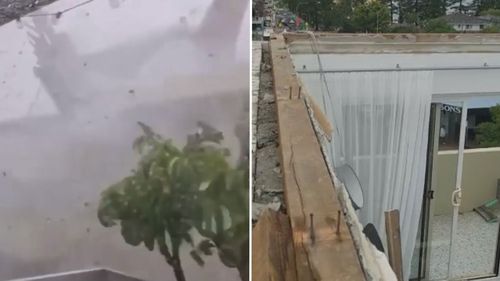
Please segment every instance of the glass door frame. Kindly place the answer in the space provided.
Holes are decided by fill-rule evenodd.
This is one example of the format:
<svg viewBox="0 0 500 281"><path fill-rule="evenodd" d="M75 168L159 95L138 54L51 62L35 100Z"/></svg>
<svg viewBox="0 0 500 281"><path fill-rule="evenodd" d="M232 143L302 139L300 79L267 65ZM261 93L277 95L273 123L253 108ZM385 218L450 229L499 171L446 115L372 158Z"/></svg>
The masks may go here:
<svg viewBox="0 0 500 281"><path fill-rule="evenodd" d="M433 102L431 105L431 109L429 121L429 138L427 151L426 170L424 188L424 194L422 202L421 216L419 224L420 224L420 237L418 237L420 242L417 278L416 280L421 280L429 275L430 261L430 255L431 249L429 241L432 241L432 234L430 230L430 225L432 225L432 216L429 215L433 213L433 199L435 191L435 185L436 177L432 177L433 172L436 165L439 140L439 126L435 125L440 123L440 111L439 104Z"/></svg>
<svg viewBox="0 0 500 281"><path fill-rule="evenodd" d="M494 93L485 95L444 95L440 97L433 97L429 122L429 138L427 154L427 163L425 179L424 194L422 205L420 228L421 233L420 242L421 246L419 256L418 271L417 280L428 280L430 267L430 254L432 250L431 244L432 238L430 228L432 224L433 202L433 195L435 192L435 185L436 178L433 174L437 159L438 146L439 142L440 116L441 104L446 103L460 103L462 107L458 149L458 158L456 166L456 177L454 190L450 199L453 207L453 213L450 240L449 259L447 273L448 279L452 275L452 271L454 260L453 250L456 239L456 232L458 221L459 210L462 194L463 167L464 157L468 108L468 104L471 99L482 97L500 98L500 93ZM499 271L500 265L500 223L497 235L497 241L493 275L485 276L481 276L465 279L468 280L500 281ZM465 280L459 277L458 279L449 279L452 280Z"/></svg>

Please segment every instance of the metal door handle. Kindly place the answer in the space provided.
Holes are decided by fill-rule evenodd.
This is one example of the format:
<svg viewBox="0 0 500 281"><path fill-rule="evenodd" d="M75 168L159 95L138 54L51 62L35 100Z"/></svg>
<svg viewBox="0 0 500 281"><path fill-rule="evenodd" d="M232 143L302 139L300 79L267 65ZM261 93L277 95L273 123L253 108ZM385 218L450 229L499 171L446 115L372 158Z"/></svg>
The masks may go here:
<svg viewBox="0 0 500 281"><path fill-rule="evenodd" d="M462 197L461 188L457 188L452 194L452 205L455 207L459 207L461 204Z"/></svg>

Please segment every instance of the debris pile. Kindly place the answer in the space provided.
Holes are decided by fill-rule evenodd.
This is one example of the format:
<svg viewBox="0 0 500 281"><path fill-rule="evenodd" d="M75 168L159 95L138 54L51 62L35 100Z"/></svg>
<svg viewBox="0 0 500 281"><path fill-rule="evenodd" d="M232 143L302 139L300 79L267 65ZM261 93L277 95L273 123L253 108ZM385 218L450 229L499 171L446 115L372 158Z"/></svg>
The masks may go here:
<svg viewBox="0 0 500 281"><path fill-rule="evenodd" d="M254 108L257 108L254 130L254 160L253 209L252 218L255 222L263 210L267 208L277 211L283 207L283 189L282 176L278 150L279 145L278 138L278 130L275 99L273 92L273 88L270 57L269 50L269 44L265 42L255 42L253 50L254 54L254 58L262 54L261 61L258 57L254 62L253 75L255 79L257 76L260 82L258 86L258 93L254 93Z"/></svg>

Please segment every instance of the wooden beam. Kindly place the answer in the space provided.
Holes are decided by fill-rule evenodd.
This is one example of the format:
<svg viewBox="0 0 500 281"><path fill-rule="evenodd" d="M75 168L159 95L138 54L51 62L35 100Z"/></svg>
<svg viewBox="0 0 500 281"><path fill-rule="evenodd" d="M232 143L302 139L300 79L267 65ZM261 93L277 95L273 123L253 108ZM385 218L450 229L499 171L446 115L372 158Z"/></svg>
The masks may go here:
<svg viewBox="0 0 500 281"><path fill-rule="evenodd" d="M314 118L318 123L325 136L328 140L330 142L331 142L333 133L333 129L331 124L319 106L314 99L310 95L306 94L307 98L308 98L309 104L312 109Z"/></svg>
<svg viewBox="0 0 500 281"><path fill-rule="evenodd" d="M309 116L304 100L298 98L300 84L283 37L279 35L270 42L274 91L276 101L279 131L280 150L286 204L292 230L298 281L366 280L349 230L344 220L339 224L340 228L337 235L337 215L341 207ZM313 214L314 222L311 230L310 214ZM313 232L315 237L310 237Z"/></svg>
<svg viewBox="0 0 500 281"><path fill-rule="evenodd" d="M253 280L279 281L297 281L295 259L292 236L289 217L281 213L267 209L261 215L252 232L252 276Z"/></svg>
<svg viewBox="0 0 500 281"><path fill-rule="evenodd" d="M399 210L393 209L395 210L385 211L385 221L387 241L388 250L389 262L399 281L403 281L402 255L400 235L400 221Z"/></svg>

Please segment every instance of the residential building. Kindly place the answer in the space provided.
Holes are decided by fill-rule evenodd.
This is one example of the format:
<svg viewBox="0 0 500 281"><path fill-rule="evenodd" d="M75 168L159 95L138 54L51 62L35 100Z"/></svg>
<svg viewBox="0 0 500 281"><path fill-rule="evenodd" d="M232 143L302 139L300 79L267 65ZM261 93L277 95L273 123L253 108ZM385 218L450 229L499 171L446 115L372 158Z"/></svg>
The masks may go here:
<svg viewBox="0 0 500 281"><path fill-rule="evenodd" d="M493 21L489 18L472 16L464 14L457 13L455 14L450 14L442 17L445 21L453 27L456 31L463 32L479 32L484 29L484 28L493 24Z"/></svg>

